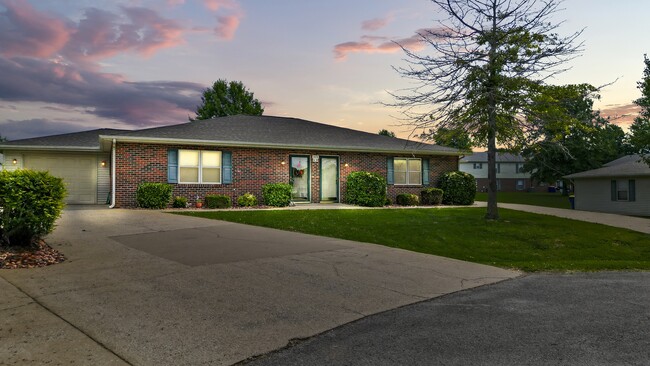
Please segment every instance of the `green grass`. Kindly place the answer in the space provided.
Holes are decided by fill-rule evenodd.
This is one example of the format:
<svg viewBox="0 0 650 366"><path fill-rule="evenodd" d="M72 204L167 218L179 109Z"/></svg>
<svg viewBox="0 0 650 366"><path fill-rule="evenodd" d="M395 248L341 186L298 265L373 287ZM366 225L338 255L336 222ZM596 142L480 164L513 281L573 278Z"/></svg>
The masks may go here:
<svg viewBox="0 0 650 366"><path fill-rule="evenodd" d="M549 193L527 192L497 192L497 202L506 203L512 203L558 208L564 208L568 209L571 207L567 196L563 196L559 193ZM475 199L477 201L487 201L487 193L477 192Z"/></svg>
<svg viewBox="0 0 650 366"><path fill-rule="evenodd" d="M183 212L179 214L222 220L312 234L372 243L507 268L514 268L526 271L586 271L609 270L650 270L650 235L607 226L530 213L501 209L501 220L487 222L484 218L485 208L435 209L328 210L303 210Z"/></svg>

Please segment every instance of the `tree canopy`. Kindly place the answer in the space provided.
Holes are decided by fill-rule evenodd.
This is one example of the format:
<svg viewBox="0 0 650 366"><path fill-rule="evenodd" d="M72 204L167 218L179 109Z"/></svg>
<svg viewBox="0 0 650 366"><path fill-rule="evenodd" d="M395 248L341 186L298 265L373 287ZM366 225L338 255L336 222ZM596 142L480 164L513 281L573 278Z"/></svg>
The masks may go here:
<svg viewBox="0 0 650 366"><path fill-rule="evenodd" d="M204 90L201 98L202 102L197 108L195 118L190 118L190 120L201 120L232 115L244 114L245 115L263 115L264 109L260 101L255 98L253 92L249 91L240 81L230 81L219 79L211 87Z"/></svg>
<svg viewBox="0 0 650 366"><path fill-rule="evenodd" d="M380 135L395 138L396 136L394 132L386 129L382 129L377 133Z"/></svg>
<svg viewBox="0 0 650 366"><path fill-rule="evenodd" d="M430 130L428 134L421 135L421 138L425 140L433 140L434 143L438 145L455 148L460 150L471 151L473 146L471 138L466 131L459 129L450 129L445 127L441 127L436 130Z"/></svg>
<svg viewBox="0 0 650 366"><path fill-rule="evenodd" d="M637 83L637 87L641 91L642 96L633 102L641 108L639 116L636 117L630 128L630 137L629 142L633 151L642 155L649 166L650 164L650 59L648 59L647 55L644 55L645 68L642 80Z"/></svg>
<svg viewBox="0 0 650 366"><path fill-rule="evenodd" d="M403 77L416 80L416 85L401 94L393 94L396 101L393 105L401 107L407 123L416 128L443 128L468 131L477 146L488 146L488 203L486 219L498 219L496 199L496 158L497 144L507 147L525 145L540 123L531 123L521 116L529 112L532 101L547 78L563 71L562 65L581 51L581 45L573 45L581 31L563 37L556 33L560 23L553 23L559 9L556 0L431 0L447 17L436 27L419 31L420 40L426 47L424 52L411 51L406 46L402 47L406 55L407 66L395 68Z"/></svg>

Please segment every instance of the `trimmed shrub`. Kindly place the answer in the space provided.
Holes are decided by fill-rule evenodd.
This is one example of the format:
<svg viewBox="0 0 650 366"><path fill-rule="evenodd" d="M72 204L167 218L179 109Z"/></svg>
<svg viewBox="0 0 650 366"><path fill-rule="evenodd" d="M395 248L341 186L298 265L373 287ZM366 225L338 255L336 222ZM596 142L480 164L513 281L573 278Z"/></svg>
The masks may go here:
<svg viewBox="0 0 650 366"><path fill-rule="evenodd" d="M263 199L265 204L269 206L280 207L284 207L289 205L291 201L292 186L287 183L269 183L264 185L262 189L263 193Z"/></svg>
<svg viewBox="0 0 650 366"><path fill-rule="evenodd" d="M187 206L187 201L188 201L186 197L176 196L173 201L172 206L172 207L177 208L186 208Z"/></svg>
<svg viewBox="0 0 650 366"><path fill-rule="evenodd" d="M437 205L441 204L444 191L438 188L428 188L421 191L421 201L423 205Z"/></svg>
<svg viewBox="0 0 650 366"><path fill-rule="evenodd" d="M256 196L248 192L238 197L237 202L238 206L245 207L249 207L256 206L257 204L257 200Z"/></svg>
<svg viewBox="0 0 650 366"><path fill-rule="evenodd" d="M4 171L0 172L0 244L11 246L29 246L35 241L50 233L54 228L55 221L60 217L64 204L64 200L66 193L65 186L62 179L53 176L46 172L27 170Z"/></svg>
<svg viewBox="0 0 650 366"><path fill-rule="evenodd" d="M167 207L171 200L173 188L171 185L163 183L142 183L138 185L136 192L136 201L138 206L142 208L155 209L162 209Z"/></svg>
<svg viewBox="0 0 650 366"><path fill-rule="evenodd" d="M386 180L378 174L373 172L358 171L350 173L347 178L347 190L346 197L347 203L361 206L376 207L384 206L386 202Z"/></svg>
<svg viewBox="0 0 650 366"><path fill-rule="evenodd" d="M396 196L396 202L398 205L407 206L414 206L418 205L420 200L418 195L413 194L405 193L403 193Z"/></svg>
<svg viewBox="0 0 650 366"><path fill-rule="evenodd" d="M474 176L468 173L458 171L445 173L441 176L438 185L443 191L442 203L452 205L469 205L473 204L476 193L476 182Z"/></svg>
<svg viewBox="0 0 650 366"><path fill-rule="evenodd" d="M207 208L212 209L230 208L232 206L231 197L224 195L213 194L215 195L205 195L205 203Z"/></svg>

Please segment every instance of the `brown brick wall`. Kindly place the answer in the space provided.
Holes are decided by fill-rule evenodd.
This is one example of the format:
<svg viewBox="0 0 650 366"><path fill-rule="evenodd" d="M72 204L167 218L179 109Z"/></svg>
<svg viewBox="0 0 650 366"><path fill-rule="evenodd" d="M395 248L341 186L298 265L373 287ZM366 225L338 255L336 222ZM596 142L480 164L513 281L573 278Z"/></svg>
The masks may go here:
<svg viewBox="0 0 650 366"><path fill-rule="evenodd" d="M262 187L265 183L289 182L289 155L310 155L311 191L311 202L319 202L320 197L319 170L319 162L312 162L311 155L330 156L339 156L340 172L340 200L345 203L346 179L347 175L354 171L371 171L386 177L387 171L386 157L393 155L365 153L351 153L313 150L307 151L272 149L232 148L207 147L125 143L118 143L116 150L116 207L135 207L135 192L138 185L143 182L167 182L167 152L170 148L227 151L232 152L232 184L174 184L173 196L185 196L192 205L198 195L201 199L207 194L222 194L230 196L235 203L237 197L247 192L254 194L261 203ZM458 158L454 156L430 156L430 186L435 186L438 176L444 172L457 170ZM397 186L389 185L387 191L389 199L394 202L396 195L400 193L411 193L419 195L424 186Z"/></svg>

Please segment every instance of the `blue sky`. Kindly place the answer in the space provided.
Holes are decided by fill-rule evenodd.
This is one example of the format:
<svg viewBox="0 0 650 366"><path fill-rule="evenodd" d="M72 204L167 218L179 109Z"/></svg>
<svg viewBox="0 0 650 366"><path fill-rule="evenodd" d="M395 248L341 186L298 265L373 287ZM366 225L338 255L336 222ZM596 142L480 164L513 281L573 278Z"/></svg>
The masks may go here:
<svg viewBox="0 0 650 366"><path fill-rule="evenodd" d="M400 78L391 67L403 65L403 55L390 41L408 42L418 29L431 27L439 17L433 4L426 0L285 1L249 0L152 0L103 2L75 0L44 1L24 0L0 0L0 135L13 139L106 127L131 129L185 122L200 101L200 91L219 78L242 81L266 106L265 114L295 117L372 132L387 128L406 138L411 129L397 126L399 111L381 105L391 100L387 92L407 87L409 82ZM569 64L573 69L550 82L559 84L587 82L597 86L619 80L604 90L597 106L606 115L627 116L616 121L624 126L633 118L635 111L631 103L639 95L636 84L643 72L643 54L648 52L650 25L645 18L650 11L650 3L643 1L567 0L558 18L566 20L561 29L565 34L584 28L585 53Z"/></svg>

